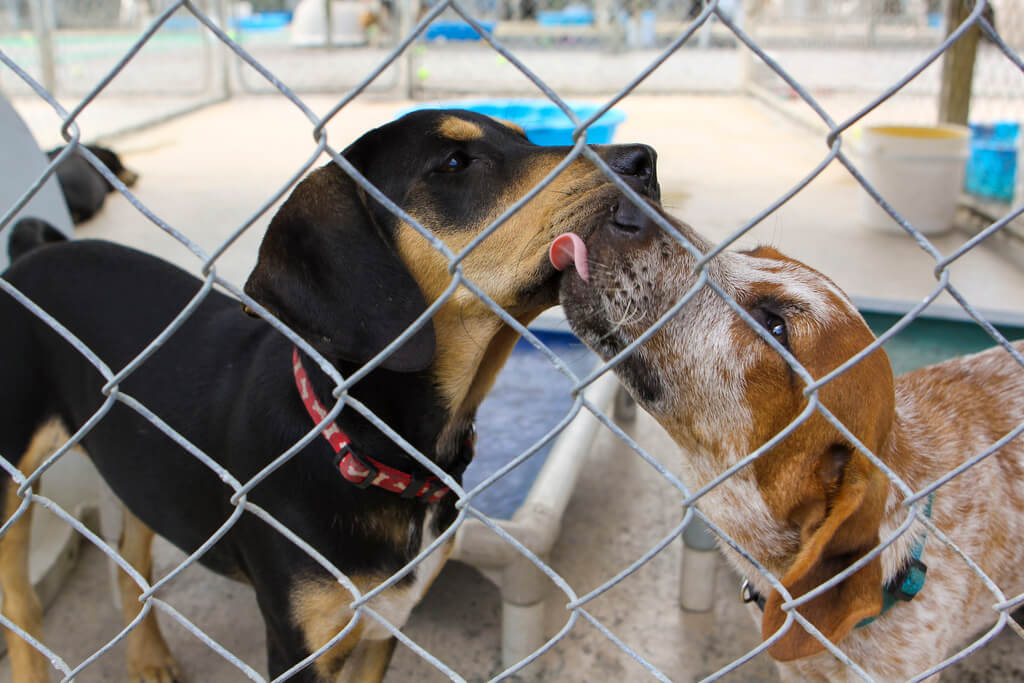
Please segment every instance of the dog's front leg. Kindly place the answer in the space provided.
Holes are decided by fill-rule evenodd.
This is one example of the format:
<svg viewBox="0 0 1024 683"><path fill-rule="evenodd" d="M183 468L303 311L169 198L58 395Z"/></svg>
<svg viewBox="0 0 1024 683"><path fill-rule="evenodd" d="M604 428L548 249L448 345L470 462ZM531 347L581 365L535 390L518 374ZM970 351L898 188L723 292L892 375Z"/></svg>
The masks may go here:
<svg viewBox="0 0 1024 683"><path fill-rule="evenodd" d="M365 639L360 642L349 656L338 679L338 683L378 683L383 680L398 641L392 637L384 640L373 640Z"/></svg>
<svg viewBox="0 0 1024 683"><path fill-rule="evenodd" d="M39 642L43 642L43 617L41 604L30 578L29 567L32 509L31 504L8 528L0 540L0 590L3 596L2 612L5 617ZM49 679L49 665L45 656L29 643L14 632L4 629L12 670L12 680L18 683L46 683ZM54 450L55 433L51 427L44 427L35 433L18 464L19 470L26 476L31 475L39 464ZM23 500L15 493L16 485L13 481L0 481L0 493L3 497L3 517L0 524L6 523L18 510Z"/></svg>
<svg viewBox="0 0 1024 683"><path fill-rule="evenodd" d="M0 539L0 589L3 595L2 612L4 616L38 641L43 641L42 612L41 604L30 579L28 565L32 510L30 505ZM47 658L14 632L4 629L12 671L12 680L21 683L46 683L49 679ZM4 521L8 520L17 510L21 501L14 493L15 485L13 481L7 483L4 499Z"/></svg>
<svg viewBox="0 0 1024 683"><path fill-rule="evenodd" d="M176 663L159 629L155 613L151 611L127 634L127 664L131 681L141 683L177 683L183 680ZM119 549L121 555L148 583L151 579L152 564L151 547L155 533L126 508L124 508L122 533ZM117 580L120 593L124 621L126 625L137 617L142 608L138 598L142 592L136 582L123 571L118 571Z"/></svg>

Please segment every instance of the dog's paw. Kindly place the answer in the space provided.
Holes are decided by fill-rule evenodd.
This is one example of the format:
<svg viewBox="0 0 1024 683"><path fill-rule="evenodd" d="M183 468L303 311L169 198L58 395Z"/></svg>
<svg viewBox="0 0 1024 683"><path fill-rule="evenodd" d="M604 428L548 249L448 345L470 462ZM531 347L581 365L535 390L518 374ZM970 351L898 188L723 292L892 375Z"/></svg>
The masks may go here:
<svg viewBox="0 0 1024 683"><path fill-rule="evenodd" d="M131 683L185 683L185 680L172 656L168 653L157 656L151 656L148 661L130 661L128 665Z"/></svg>

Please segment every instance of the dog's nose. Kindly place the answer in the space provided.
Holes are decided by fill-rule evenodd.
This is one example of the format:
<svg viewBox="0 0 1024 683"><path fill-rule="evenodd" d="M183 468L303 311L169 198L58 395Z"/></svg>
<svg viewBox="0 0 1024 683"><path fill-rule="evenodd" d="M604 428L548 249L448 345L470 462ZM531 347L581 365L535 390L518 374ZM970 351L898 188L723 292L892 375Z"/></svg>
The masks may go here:
<svg viewBox="0 0 1024 683"><path fill-rule="evenodd" d="M627 197L623 196L611 209L611 222L614 228L631 235L636 235L653 226L654 222L643 210Z"/></svg>
<svg viewBox="0 0 1024 683"><path fill-rule="evenodd" d="M655 200L659 199L660 191L656 175L656 152L650 146L641 144L616 146L607 160L609 166L626 179L633 188Z"/></svg>
<svg viewBox="0 0 1024 683"><path fill-rule="evenodd" d="M616 151L608 160L610 166L619 173L626 176L649 177L653 174L655 159L655 151L647 145L639 144L617 146Z"/></svg>

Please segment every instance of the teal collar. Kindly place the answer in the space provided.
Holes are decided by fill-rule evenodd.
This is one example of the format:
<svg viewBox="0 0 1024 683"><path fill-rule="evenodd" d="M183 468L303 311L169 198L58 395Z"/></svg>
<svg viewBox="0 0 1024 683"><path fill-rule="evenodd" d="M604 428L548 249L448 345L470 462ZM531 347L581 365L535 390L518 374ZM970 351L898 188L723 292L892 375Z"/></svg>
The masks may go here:
<svg viewBox="0 0 1024 683"><path fill-rule="evenodd" d="M921 559L927 537L927 531L915 541L911 551L911 558L900 572L889 582L883 588L883 606L881 612L875 617L866 618L857 624L856 628L866 626L882 615L899 602L911 601L922 589L926 578L927 567ZM926 518L931 519L934 491L928 496L925 512Z"/></svg>
<svg viewBox="0 0 1024 683"><path fill-rule="evenodd" d="M865 619L858 623L855 628L866 626L882 615L899 602L911 601L922 590L926 577L927 567L921 559L928 533L924 533L912 546L910 559L899 573L882 587L883 605L881 612L876 616ZM754 602L763 612L766 598L758 592L744 579L741 589L741 598L744 603ZM925 512L927 518L931 519L934 492L928 496Z"/></svg>

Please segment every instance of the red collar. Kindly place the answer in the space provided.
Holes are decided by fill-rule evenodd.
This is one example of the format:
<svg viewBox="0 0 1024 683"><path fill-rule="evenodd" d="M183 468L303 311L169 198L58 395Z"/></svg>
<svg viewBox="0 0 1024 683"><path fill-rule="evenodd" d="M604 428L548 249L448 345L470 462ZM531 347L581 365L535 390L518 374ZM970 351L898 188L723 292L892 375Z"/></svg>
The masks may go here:
<svg viewBox="0 0 1024 683"><path fill-rule="evenodd" d="M425 480L398 470L366 456L361 456L352 451L349 437L333 421L323 429L322 433L337 454L336 464L340 473L345 479L359 488L365 488L374 485L407 498L419 498L429 502L437 502L451 490L442 484L437 476L428 476ZM300 358L299 352L295 347L292 358L295 381L302 401L315 424L319 424L328 414L316 397Z"/></svg>

